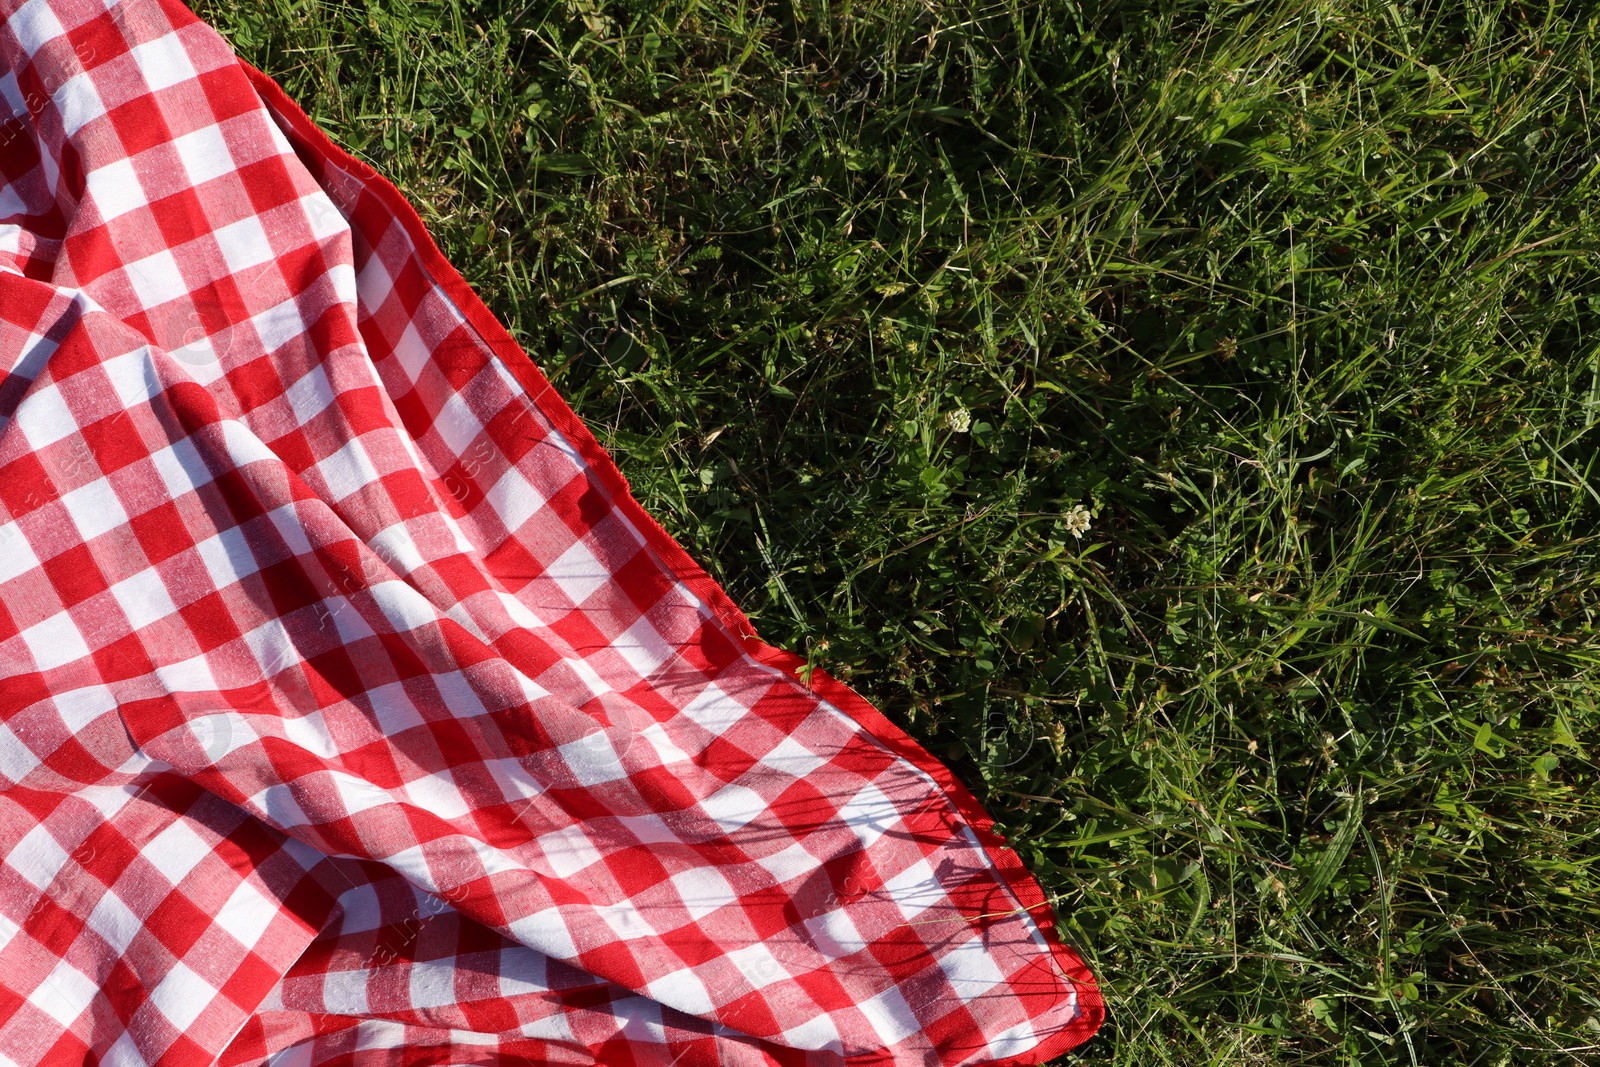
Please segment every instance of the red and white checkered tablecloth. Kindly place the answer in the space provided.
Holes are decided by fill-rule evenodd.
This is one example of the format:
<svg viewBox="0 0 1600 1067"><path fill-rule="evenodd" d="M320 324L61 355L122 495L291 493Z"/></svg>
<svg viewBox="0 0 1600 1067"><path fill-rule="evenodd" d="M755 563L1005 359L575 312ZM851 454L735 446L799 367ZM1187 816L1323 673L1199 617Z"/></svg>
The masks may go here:
<svg viewBox="0 0 1600 1067"><path fill-rule="evenodd" d="M281 91L175 0L5 0L0 61L0 424L0 1066L333 1064L941 1065L1040 1062L1088 1039L1104 1015L1091 975L1055 935L1043 894L948 771L845 686L820 674L801 684L797 658L762 644L736 606L637 504L610 458L435 248L415 213L389 183L333 145Z"/></svg>

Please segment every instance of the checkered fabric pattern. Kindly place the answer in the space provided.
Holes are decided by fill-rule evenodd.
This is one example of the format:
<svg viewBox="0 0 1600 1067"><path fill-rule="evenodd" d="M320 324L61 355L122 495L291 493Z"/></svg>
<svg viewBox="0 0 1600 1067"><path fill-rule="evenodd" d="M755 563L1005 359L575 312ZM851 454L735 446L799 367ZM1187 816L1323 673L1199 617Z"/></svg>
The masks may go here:
<svg viewBox="0 0 1600 1067"><path fill-rule="evenodd" d="M281 92L175 0L7 0L0 40L0 312L0 1065L384 1064L939 1065L1040 1062L1087 1039L1104 1015L1092 978L1054 932L1043 894L948 772L849 689L761 642L729 599L635 503L612 461L442 257L395 188L330 143Z"/></svg>

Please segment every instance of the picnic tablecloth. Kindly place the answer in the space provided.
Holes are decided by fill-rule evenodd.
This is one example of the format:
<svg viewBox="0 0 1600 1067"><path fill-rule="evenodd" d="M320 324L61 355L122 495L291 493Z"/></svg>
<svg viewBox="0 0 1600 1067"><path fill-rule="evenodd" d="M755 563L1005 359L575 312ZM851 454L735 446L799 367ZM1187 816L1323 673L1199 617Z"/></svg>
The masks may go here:
<svg viewBox="0 0 1600 1067"><path fill-rule="evenodd" d="M1054 932L1044 895L948 771L850 689L760 641L731 600L635 502L612 460L437 250L414 211L391 185L329 141L279 89L176 0L7 0L0 56L0 405L0 1065L400 1064L925 1065L1040 1062L1087 1039L1104 1015L1091 975Z"/></svg>

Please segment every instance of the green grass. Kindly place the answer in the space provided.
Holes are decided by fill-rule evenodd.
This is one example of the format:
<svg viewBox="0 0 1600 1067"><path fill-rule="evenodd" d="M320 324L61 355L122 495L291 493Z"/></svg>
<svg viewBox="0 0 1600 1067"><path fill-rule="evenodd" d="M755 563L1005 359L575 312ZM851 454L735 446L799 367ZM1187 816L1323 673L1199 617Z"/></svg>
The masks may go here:
<svg viewBox="0 0 1600 1067"><path fill-rule="evenodd" d="M1113 1016L1078 1061L1132 1065L1600 1063L1600 473L1594 469L1600 402L1595 20L1590 4L1549 2L902 0L708 5L688 0L220 4L205 0L200 12L418 204L443 246L612 451L643 502L729 589L768 637L844 677L954 765L1007 828L1105 985ZM1080 504L1093 516L1080 542L1066 518Z"/></svg>

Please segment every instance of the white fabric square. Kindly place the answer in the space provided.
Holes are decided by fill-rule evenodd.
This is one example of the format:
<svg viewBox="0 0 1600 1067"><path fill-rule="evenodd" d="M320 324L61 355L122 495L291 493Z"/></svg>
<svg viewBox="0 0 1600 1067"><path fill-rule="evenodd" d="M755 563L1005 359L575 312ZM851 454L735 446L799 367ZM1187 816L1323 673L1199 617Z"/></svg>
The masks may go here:
<svg viewBox="0 0 1600 1067"><path fill-rule="evenodd" d="M364 1019L357 1026L354 1048L357 1052L372 1049L396 1049L406 1047L408 1033L404 1024L384 1019ZM271 1067L278 1067L275 1062Z"/></svg>
<svg viewBox="0 0 1600 1067"><path fill-rule="evenodd" d="M196 77L196 72L177 33L170 33L160 38L137 46L130 49L134 62L150 90L160 90Z"/></svg>
<svg viewBox="0 0 1600 1067"><path fill-rule="evenodd" d="M85 71L69 79L54 93L54 99L60 114L64 132L69 137L75 135L83 126L106 113L105 106L94 86L94 76Z"/></svg>
<svg viewBox="0 0 1600 1067"><path fill-rule="evenodd" d="M437 623L437 613L433 606L423 595L410 585L400 580L390 580L371 585L370 590L384 616L397 634L412 631Z"/></svg>
<svg viewBox="0 0 1600 1067"><path fill-rule="evenodd" d="M151 461L172 499L180 498L189 492L214 480L211 471L190 438L184 437L151 454Z"/></svg>
<svg viewBox="0 0 1600 1067"><path fill-rule="evenodd" d="M988 948L980 938L972 938L956 946L947 948L937 956L939 964L945 973L955 994L965 1003L969 1003L1006 979Z"/></svg>
<svg viewBox="0 0 1600 1067"><path fill-rule="evenodd" d="M830 1017L819 1008L818 1012L810 1019L784 1032L782 1036L786 1046L802 1049L833 1052L838 1054L843 1052L843 1045L835 1025Z"/></svg>
<svg viewBox="0 0 1600 1067"><path fill-rule="evenodd" d="M902 815L892 799L870 782L865 786L840 809L839 818L846 822L861 842L864 849L868 849L886 832L900 821ZM937 795L934 787L930 787L930 795Z"/></svg>
<svg viewBox="0 0 1600 1067"><path fill-rule="evenodd" d="M731 833L747 824L765 811L766 805L762 797L751 789L737 785L727 785L702 800L699 806L726 832Z"/></svg>
<svg viewBox="0 0 1600 1067"><path fill-rule="evenodd" d="M664 1019L664 1005L644 996L631 995L613 998L608 1006L608 1011L620 1027L614 1033L631 1048L640 1043L645 1044L647 1053L643 1062L659 1062L666 1067L672 1067L682 1059L682 1054L670 1064L658 1055L666 1049L669 1038ZM739 1056L727 1058L726 1053L719 1051L717 1058L719 1067L743 1060L742 1064L751 1062ZM712 1023L713 1033L729 1029L720 1024ZM530 1032L528 1028L523 1028L524 1033Z"/></svg>
<svg viewBox="0 0 1600 1067"><path fill-rule="evenodd" d="M29 56L35 56L44 45L65 33L65 29L59 21L46 0L29 0L9 17L9 29L16 37Z"/></svg>
<svg viewBox="0 0 1600 1067"><path fill-rule="evenodd" d="M162 250L125 266L125 273L134 292L143 308L151 309L189 294L190 288L184 279L174 256L168 251Z"/></svg>
<svg viewBox="0 0 1600 1067"><path fill-rule="evenodd" d="M647 921L630 899L624 899L613 904L597 906L595 910L617 936L624 941L653 936L659 932Z"/></svg>
<svg viewBox="0 0 1600 1067"><path fill-rule="evenodd" d="M817 950L829 959L837 959L852 955L866 948L869 943L860 933L848 914L842 909L837 908L805 920L804 924Z"/></svg>
<svg viewBox="0 0 1600 1067"><path fill-rule="evenodd" d="M284 738L301 749L329 760L337 760L340 754L337 743L328 728L321 710L312 710L299 715L279 719ZM238 737L234 747L247 743L258 735L244 720L242 716L237 716L239 721L226 728ZM236 718L235 713L228 713L228 718Z"/></svg>
<svg viewBox="0 0 1600 1067"><path fill-rule="evenodd" d="M708 685L689 703L682 708L682 714L713 735L719 736L747 714L746 707L726 694L720 687L713 683Z"/></svg>
<svg viewBox="0 0 1600 1067"><path fill-rule="evenodd" d="M141 855L157 869L172 885L177 886L211 851L211 845L191 828L186 821L180 819L171 823L141 849Z"/></svg>
<svg viewBox="0 0 1600 1067"><path fill-rule="evenodd" d="M112 951L113 958L122 955L143 926L141 921L122 901L116 892L103 892L87 919L87 925L105 941Z"/></svg>
<svg viewBox="0 0 1600 1067"><path fill-rule="evenodd" d="M40 765L40 759L7 724L0 723L0 777L14 783L19 782Z"/></svg>
<svg viewBox="0 0 1600 1067"><path fill-rule="evenodd" d="M672 874L669 879L692 918L697 921L728 905L735 903L739 900L739 895L724 876L713 867L694 867Z"/></svg>
<svg viewBox="0 0 1600 1067"><path fill-rule="evenodd" d="M290 298L255 315L249 320L264 350L270 354L304 334L307 328L296 301Z"/></svg>
<svg viewBox="0 0 1600 1067"><path fill-rule="evenodd" d="M243 578L253 574L259 569L243 530L231 526L196 545L194 550L204 565L216 589L224 589Z"/></svg>
<svg viewBox="0 0 1600 1067"><path fill-rule="evenodd" d="M240 883L215 916L215 922L247 949L252 949L267 929L278 912L279 904L269 900L249 882Z"/></svg>
<svg viewBox="0 0 1600 1067"><path fill-rule="evenodd" d="M458 1003L460 998L455 988L456 967L454 959L418 961L413 962L408 969L408 981L407 1004L413 1010L424 1011Z"/></svg>
<svg viewBox="0 0 1600 1067"><path fill-rule="evenodd" d="M96 984L65 960L60 960L47 977L28 997L28 1002L64 1026L69 1026L88 1008L98 991Z"/></svg>
<svg viewBox="0 0 1600 1067"><path fill-rule="evenodd" d="M758 941L744 947L727 952L725 957L735 965L751 987L758 990L775 982L789 978L789 973L763 942Z"/></svg>
<svg viewBox="0 0 1600 1067"><path fill-rule="evenodd" d="M304 527L300 511L296 504L292 502L274 509L267 516L277 534L284 539L288 551L294 555L305 555L311 551L311 544Z"/></svg>
<svg viewBox="0 0 1600 1067"><path fill-rule="evenodd" d="M363 779L336 770L327 772L328 778L334 785L345 815L354 815L370 809L393 803L395 798L388 792Z"/></svg>
<svg viewBox="0 0 1600 1067"><path fill-rule="evenodd" d="M538 778L531 774L522 762L513 758L484 760L483 766L502 793L516 808L515 818L519 820L528 813L529 802L546 791L546 787Z"/></svg>
<svg viewBox="0 0 1600 1067"><path fill-rule="evenodd" d="M639 844L672 843L682 843L682 839L675 833L659 815L618 816L614 821L638 840Z"/></svg>
<svg viewBox="0 0 1600 1067"><path fill-rule="evenodd" d="M0 913L0 952L3 952L12 939L20 930L18 924ZM14 1067L14 1065L0 1061L0 1067Z"/></svg>
<svg viewBox="0 0 1600 1067"><path fill-rule="evenodd" d="M16 345L15 360L9 369L10 374L37 383L45 365L58 346L55 340L35 332L18 330L25 336L11 342ZM0 250L21 256L22 228L14 223L0 224ZM0 218L8 214L27 215L27 206L12 190L10 186L2 186L0 190ZM14 267L6 267L13 273L18 273Z"/></svg>
<svg viewBox="0 0 1600 1067"><path fill-rule="evenodd" d="M78 795L98 812L102 818L109 820L118 813L142 798L142 787L125 785L117 786L95 786L81 789ZM146 762L142 755L132 757L140 764Z"/></svg>
<svg viewBox="0 0 1600 1067"><path fill-rule="evenodd" d="M53 701L56 711L70 731L78 732L96 719L115 710L118 706L114 696L108 686L92 685L70 690L56 695Z"/></svg>
<svg viewBox="0 0 1600 1067"><path fill-rule="evenodd" d="M408 875L413 883L411 888L414 894L419 888L429 894L437 895L443 891L435 880L429 864L429 858L421 843L419 842L408 847L391 852L384 861L398 872ZM466 841L476 854L482 855L477 845L487 849L492 848L480 842Z"/></svg>
<svg viewBox="0 0 1600 1067"><path fill-rule="evenodd" d="M660 723L653 723L642 731L640 736L644 737L652 746L661 765L667 766L691 760L689 755L676 745L672 741Z"/></svg>
<svg viewBox="0 0 1600 1067"><path fill-rule="evenodd" d="M148 202L130 158L120 158L89 173L86 177L88 193L96 206L102 221L110 221L146 205Z"/></svg>
<svg viewBox="0 0 1600 1067"><path fill-rule="evenodd" d="M471 809L459 789L450 779L446 772L424 775L404 785L404 792L413 804L443 819L457 819L466 815Z"/></svg>
<svg viewBox="0 0 1600 1067"><path fill-rule="evenodd" d="M378 481L380 475L361 443L360 438L354 438L316 465L316 469L327 487L333 502L338 502L365 487Z"/></svg>
<svg viewBox="0 0 1600 1067"><path fill-rule="evenodd" d="M357 289L363 305L374 310L378 309L388 297L393 288L394 281L388 270L384 257L379 254L371 254L357 276ZM411 376L414 382L416 376Z"/></svg>
<svg viewBox="0 0 1600 1067"><path fill-rule="evenodd" d="M347 1015L359 1015L368 1011L368 989L372 982L372 971L364 968L355 970L333 971L322 978L322 992L326 1011ZM282 1053L269 1060L267 1067L279 1067L280 1060L294 1067L313 1067L314 1062L307 1046L297 1046L287 1052L293 1052L297 1049L308 1049L301 1060Z"/></svg>
<svg viewBox="0 0 1600 1067"><path fill-rule="evenodd" d="M278 827L293 827L309 825L310 819L301 808L287 785L280 784L267 787L246 800L246 805L262 818Z"/></svg>
<svg viewBox="0 0 1600 1067"><path fill-rule="evenodd" d="M100 1062L103 1067L146 1067L147 1061L145 1052L141 1050L131 1030L124 1030L107 1050ZM0 1067L13 1067L9 1063Z"/></svg>
<svg viewBox="0 0 1600 1067"><path fill-rule="evenodd" d="M582 540L577 540L545 569L544 577L554 581L566 596L575 606L580 605L596 592L609 584L611 576L585 545Z"/></svg>
<svg viewBox="0 0 1600 1067"><path fill-rule="evenodd" d="M0 186L0 218L27 214L27 205L12 185ZM17 257L21 254L23 231L18 223L0 223L0 250ZM16 274L21 273L15 266L6 265L6 271ZM36 376L35 372L24 375L31 380ZM0 111L0 119L5 116Z"/></svg>
<svg viewBox="0 0 1600 1067"><path fill-rule="evenodd" d="M459 457L465 457L475 441L483 431L483 426L473 413L460 393L453 393L434 419L434 428L450 452Z"/></svg>
<svg viewBox="0 0 1600 1067"><path fill-rule="evenodd" d="M412 537L410 531L404 522L398 522L371 536L367 542L369 546L387 568L397 575L407 575L424 566L427 562Z"/></svg>
<svg viewBox="0 0 1600 1067"><path fill-rule="evenodd" d="M564 665L575 675L591 694L596 696L615 691L590 663L586 659L580 658L573 659L569 658L564 661Z"/></svg>
<svg viewBox="0 0 1600 1067"><path fill-rule="evenodd" d="M89 540L125 524L128 518L109 482L101 478L63 495L60 499L84 540Z"/></svg>
<svg viewBox="0 0 1600 1067"><path fill-rule="evenodd" d="M0 524L0 584L14 579L38 566L39 562L26 538L15 523Z"/></svg>
<svg viewBox="0 0 1600 1067"><path fill-rule="evenodd" d="M514 533L547 502L516 468L509 468L486 493L485 498L508 533Z"/></svg>
<svg viewBox="0 0 1600 1067"><path fill-rule="evenodd" d="M67 852L63 849L50 828L40 822L23 835L5 856L5 863L14 869L28 882L41 890L47 887L67 861Z"/></svg>
<svg viewBox="0 0 1600 1067"><path fill-rule="evenodd" d="M516 626L527 629L536 629L548 621L534 613L526 604L514 596L502 590L493 590L492 594L510 619Z"/></svg>
<svg viewBox="0 0 1600 1067"><path fill-rule="evenodd" d="M756 859L756 863L769 872L777 882L782 883L809 873L816 869L819 864L818 859L807 850L801 842L795 842L777 853Z"/></svg>
<svg viewBox="0 0 1600 1067"><path fill-rule="evenodd" d="M88 655L90 651L76 624L67 612L60 612L22 631L20 636L40 670L50 670Z"/></svg>
<svg viewBox="0 0 1600 1067"><path fill-rule="evenodd" d="M218 995L218 991L179 960L150 994L150 1002L180 1031L186 1030Z"/></svg>
<svg viewBox="0 0 1600 1067"><path fill-rule="evenodd" d="M542 909L507 924L507 928L514 939L530 948L556 958L570 960L577 955L576 947L558 907Z"/></svg>
<svg viewBox="0 0 1600 1067"><path fill-rule="evenodd" d="M247 112L228 118L226 124L230 133L230 150L238 167L243 169L263 160L283 156L293 156L293 151L276 124L264 110Z"/></svg>
<svg viewBox="0 0 1600 1067"><path fill-rule="evenodd" d="M1039 1038L1029 1023L1025 1021L988 1039L987 1055L997 1060L1006 1059L1022 1055L1039 1045Z"/></svg>
<svg viewBox="0 0 1600 1067"><path fill-rule="evenodd" d="M674 649L660 634L646 616L642 616L612 643L612 647L626 660L631 668L642 678L648 676L674 653Z"/></svg>
<svg viewBox="0 0 1600 1067"><path fill-rule="evenodd" d="M538 837L535 842L543 854L548 865L558 878L567 878L603 858L585 833L576 826L569 826Z"/></svg>
<svg viewBox="0 0 1600 1067"><path fill-rule="evenodd" d="M913 920L929 908L950 903L943 886L926 860L921 860L884 882L884 892L897 906L908 921Z"/></svg>
<svg viewBox="0 0 1600 1067"><path fill-rule="evenodd" d="M173 614L177 611L158 572L154 568L149 568L111 586L109 590L126 615L133 629L140 629Z"/></svg>
<svg viewBox="0 0 1600 1067"><path fill-rule="evenodd" d="M553 448L567 460L575 471L580 472L588 470L588 463L579 451L566 436L552 426L548 428L546 435L542 442L543 446ZM621 520L625 526L632 526L625 521ZM638 531L632 531L636 536Z"/></svg>
<svg viewBox="0 0 1600 1067"><path fill-rule="evenodd" d="M527 868L520 858L498 847L469 836L465 841L481 868L484 875L489 877L507 872L524 872ZM453 882L442 890L436 887L429 891L436 894L458 888L461 883Z"/></svg>
<svg viewBox="0 0 1600 1067"><path fill-rule="evenodd" d="M236 222L213 231L229 271L239 274L272 261L276 255L259 218L254 215L249 215Z"/></svg>
<svg viewBox="0 0 1600 1067"><path fill-rule="evenodd" d="M200 746L208 762L214 764L230 753L258 740L258 736L252 728L248 720L237 712L226 711L196 717L187 722L186 726Z"/></svg>
<svg viewBox="0 0 1600 1067"><path fill-rule="evenodd" d="M14 71L8 70L0 78L0 98L3 98L13 117L21 116L29 110L22 94ZM38 3L30 6L43 7L43 0L38 0ZM20 17L20 14L11 16L14 21Z"/></svg>
<svg viewBox="0 0 1600 1067"><path fill-rule="evenodd" d="M300 205L306 219L310 222L313 236L319 242L349 231L348 226L343 216L324 192L318 190L301 198Z"/></svg>
<svg viewBox="0 0 1600 1067"><path fill-rule="evenodd" d="M135 409L163 391L164 387L157 376L149 345L141 345L132 351L105 361L101 365L101 370L106 374L124 408Z"/></svg>
<svg viewBox="0 0 1600 1067"><path fill-rule="evenodd" d="M176 138L171 143L190 178L191 183L196 186L219 176L233 172L236 168L220 126L208 125Z"/></svg>
<svg viewBox="0 0 1600 1067"><path fill-rule="evenodd" d="M502 966L498 976L498 988L502 996L512 996L529 993L543 994L549 990L548 968L544 957L532 951L523 950L504 953L501 957Z"/></svg>
<svg viewBox="0 0 1600 1067"><path fill-rule="evenodd" d="M897 988L892 986L875 996L861 1003L859 1009L880 1037L886 1050L922 1028L915 1015Z"/></svg>
<svg viewBox="0 0 1600 1067"><path fill-rule="evenodd" d="M158 666L155 673L163 686L171 693L190 692L211 692L218 688L205 655L201 654L182 661Z"/></svg>
<svg viewBox="0 0 1600 1067"><path fill-rule="evenodd" d="M294 413L297 423L303 428L318 415L334 403L335 394L323 366L318 364L286 389L284 395Z"/></svg>
<svg viewBox="0 0 1600 1067"><path fill-rule="evenodd" d="M172 346L168 351L170 356L181 364L192 379L203 384L208 384L221 377L220 356L207 333L198 311L190 311L185 318L181 318L174 322L169 320L168 329L174 331L170 338Z"/></svg>
<svg viewBox="0 0 1600 1067"><path fill-rule="evenodd" d="M683 969L657 979L647 985L646 991L651 998L663 1004L691 1014L704 1015L714 1010L715 1004L702 981L690 969Z"/></svg>
<svg viewBox="0 0 1600 1067"><path fill-rule="evenodd" d="M803 778L828 761L812 752L792 736L787 736L770 751L759 759L761 765L797 778Z"/></svg>
<svg viewBox="0 0 1600 1067"><path fill-rule="evenodd" d="M433 359L432 351L422 339L413 320L408 322L393 350L393 355L397 360L409 380L415 384L423 370Z"/></svg>
<svg viewBox="0 0 1600 1067"><path fill-rule="evenodd" d="M396 738L405 731L424 725L425 720L407 694L403 684L395 682L370 690L370 702L378 727L386 737Z"/></svg>
<svg viewBox="0 0 1600 1067"><path fill-rule="evenodd" d="M250 428L240 421L229 419L218 423L222 432L225 453L234 464L240 466L255 462L281 463L280 459ZM281 512L285 508L274 509Z"/></svg>
<svg viewBox="0 0 1600 1067"><path fill-rule="evenodd" d="M77 421L66 404L59 387L55 383L38 387L27 394L13 415L12 425L23 434L32 448L38 450L78 433Z"/></svg>
<svg viewBox="0 0 1600 1067"><path fill-rule="evenodd" d="M264 131L276 155L283 156L293 156L293 149L275 121L263 115L260 122L260 126ZM344 173L330 166L328 173L330 175Z"/></svg>
<svg viewBox="0 0 1600 1067"><path fill-rule="evenodd" d="M355 643L375 636L375 632L360 614L346 598L329 598L326 603L340 641L348 647Z"/></svg>
<svg viewBox="0 0 1600 1067"><path fill-rule="evenodd" d="M342 915L339 928L343 935L377 929L382 924L383 912L376 891L372 885L359 883L351 886L339 895L337 903Z"/></svg>
<svg viewBox="0 0 1600 1067"><path fill-rule="evenodd" d="M558 746L556 750L562 760L579 784L586 786L601 784L626 778L628 773L606 733L599 729L574 741Z"/></svg>

